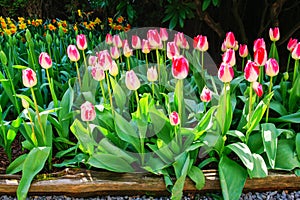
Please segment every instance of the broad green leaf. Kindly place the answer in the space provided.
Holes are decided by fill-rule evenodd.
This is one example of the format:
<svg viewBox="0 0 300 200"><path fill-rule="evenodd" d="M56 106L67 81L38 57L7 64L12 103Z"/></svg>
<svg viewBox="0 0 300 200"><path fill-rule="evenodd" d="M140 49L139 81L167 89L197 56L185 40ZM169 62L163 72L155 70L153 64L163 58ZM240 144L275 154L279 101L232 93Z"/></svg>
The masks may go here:
<svg viewBox="0 0 300 200"><path fill-rule="evenodd" d="M211 3L211 0L204 0L202 6L202 11L205 11Z"/></svg>
<svg viewBox="0 0 300 200"><path fill-rule="evenodd" d="M280 102L276 101L271 101L270 104L270 109L271 109L276 112L282 116L287 115L288 113L286 109Z"/></svg>
<svg viewBox="0 0 300 200"><path fill-rule="evenodd" d="M300 91L300 76L298 73L298 75L294 83L293 82L293 87L291 89L289 93L290 93L289 104L289 110L291 113L298 109L299 109L299 105ZM300 63L299 62L298 59L296 62Z"/></svg>
<svg viewBox="0 0 300 200"><path fill-rule="evenodd" d="M300 133L297 133L295 142L296 146L296 152L298 156L299 161L300 159Z"/></svg>
<svg viewBox="0 0 300 200"><path fill-rule="evenodd" d="M242 193L243 188L247 178L247 172L244 168L224 155L223 154L220 161L218 166L220 181L223 196L224 200L238 200L240 197Z"/></svg>
<svg viewBox="0 0 300 200"><path fill-rule="evenodd" d="M11 163L10 164L7 168L6 171L7 174L13 174L17 173L21 171L23 167L23 164L28 154L24 154L22 155L17 158Z"/></svg>
<svg viewBox="0 0 300 200"><path fill-rule="evenodd" d="M231 136L239 138L242 142L245 142L245 135L241 132L237 130L229 130L227 133L227 135L231 135Z"/></svg>
<svg viewBox="0 0 300 200"><path fill-rule="evenodd" d="M42 170L49 155L51 151L51 147L38 147L33 149L32 149L27 156L23 164L22 173L22 177L19 184L17 191L17 196L19 200L25 200L31 183L34 177Z"/></svg>
<svg viewBox="0 0 300 200"><path fill-rule="evenodd" d="M210 108L201 119L198 124L196 128L195 139L196 140L204 133L210 128L211 128L213 124L212 120L213 118L213 114L214 112L217 108L217 106L214 106Z"/></svg>
<svg viewBox="0 0 300 200"><path fill-rule="evenodd" d="M201 169L195 166L192 166L190 170L188 171L188 175L191 180L196 183L196 189L200 190L204 187L205 183L205 177Z"/></svg>
<svg viewBox="0 0 300 200"><path fill-rule="evenodd" d="M267 155L269 163L272 169L273 167L274 169L276 156L277 148L277 143L278 139L277 138L278 133L277 129L274 124L270 123L266 123L261 125L262 131L262 136L264 147L264 149Z"/></svg>
<svg viewBox="0 0 300 200"><path fill-rule="evenodd" d="M69 87L64 94L60 103L61 110L59 110L58 114L58 118L62 128L61 132L58 132L59 136L64 138L68 138L69 137L69 133L70 119L65 116L72 112L72 107L74 99L74 92L72 88L70 87Z"/></svg>
<svg viewBox="0 0 300 200"><path fill-rule="evenodd" d="M254 154L256 153L252 154L254 166L253 170L249 170L248 168L248 173L251 179L252 178L263 178L268 176L268 170L265 162L263 158L258 154Z"/></svg>
<svg viewBox="0 0 300 200"><path fill-rule="evenodd" d="M113 94L114 98L116 102L117 107L119 108L121 112L124 110L124 105L125 107L126 101L123 99L126 98L126 94L125 93L121 87L116 80L111 77L110 76L110 81L112 86Z"/></svg>
<svg viewBox="0 0 300 200"><path fill-rule="evenodd" d="M235 142L237 143L233 143L226 146L228 148L234 152L235 152L238 157L240 158L243 163L249 170L253 170L253 166L254 167L252 154L250 150L246 144L239 142Z"/></svg>
<svg viewBox="0 0 300 200"><path fill-rule="evenodd" d="M300 163L296 154L295 153L295 142L294 140L290 140L280 139L282 140L278 140L277 152L275 164L275 169L291 171L292 170L295 168L299 168L300 167Z"/></svg>
<svg viewBox="0 0 300 200"><path fill-rule="evenodd" d="M229 129L232 121L233 114L231 101L230 90L230 86L226 84L224 84L222 95L220 97L219 102L219 106L217 110L216 116L217 120L218 121L222 131L222 135L225 135Z"/></svg>
<svg viewBox="0 0 300 200"><path fill-rule="evenodd" d="M260 132L258 133L259 132L255 133L254 133L249 136L249 139L247 144L249 148L251 151L251 152L255 153L260 154L264 152L264 147L261 134Z"/></svg>
<svg viewBox="0 0 300 200"><path fill-rule="evenodd" d="M300 123L300 112L298 112L288 115L282 116L276 119L272 119L272 121L277 122L281 122L296 123Z"/></svg>
<svg viewBox="0 0 300 200"><path fill-rule="evenodd" d="M68 159L70 160L65 159L62 163L58 163L52 165L55 167L59 167L57 168L66 167L78 167L79 165L79 163L84 163L88 160L89 156L85 154L81 153L77 153L73 159Z"/></svg>

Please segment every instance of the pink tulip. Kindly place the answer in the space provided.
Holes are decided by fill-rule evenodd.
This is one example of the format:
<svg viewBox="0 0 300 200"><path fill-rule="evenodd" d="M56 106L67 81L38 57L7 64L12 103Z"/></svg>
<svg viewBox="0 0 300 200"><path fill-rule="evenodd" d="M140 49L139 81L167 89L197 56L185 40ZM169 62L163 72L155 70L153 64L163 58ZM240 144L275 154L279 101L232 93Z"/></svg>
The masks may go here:
<svg viewBox="0 0 300 200"><path fill-rule="evenodd" d="M142 41L142 52L146 54L150 53L151 48L150 45L149 41L144 39Z"/></svg>
<svg viewBox="0 0 300 200"><path fill-rule="evenodd" d="M291 53L293 51L298 42L298 40L296 39L290 38L290 39L288 43L287 48Z"/></svg>
<svg viewBox="0 0 300 200"><path fill-rule="evenodd" d="M266 49L266 47L265 42L263 38L259 38L254 41L253 52L257 51L257 49L261 48Z"/></svg>
<svg viewBox="0 0 300 200"><path fill-rule="evenodd" d="M253 82L253 88L259 98L260 97L263 95L263 90L262 85L258 82Z"/></svg>
<svg viewBox="0 0 300 200"><path fill-rule="evenodd" d="M109 33L107 33L106 36L105 40L106 44L111 45L113 43L113 39L111 34Z"/></svg>
<svg viewBox="0 0 300 200"><path fill-rule="evenodd" d="M93 104L88 101L86 101L86 102L82 104L80 108L81 108L81 117L82 121L92 121L96 118L96 114L95 109Z"/></svg>
<svg viewBox="0 0 300 200"><path fill-rule="evenodd" d="M140 37L136 35L132 35L132 45L133 49L141 49L142 48L141 41Z"/></svg>
<svg viewBox="0 0 300 200"><path fill-rule="evenodd" d="M209 46L208 43L207 38L206 36L198 35L198 36L194 38L194 48L198 50L203 52L207 51Z"/></svg>
<svg viewBox="0 0 300 200"><path fill-rule="evenodd" d="M93 68L92 66L91 74L94 80L95 79L96 81L100 81L104 80L105 76L105 74L104 70L99 67L95 66Z"/></svg>
<svg viewBox="0 0 300 200"><path fill-rule="evenodd" d="M248 56L248 48L246 44L240 44L239 51L239 53L240 57L244 58Z"/></svg>
<svg viewBox="0 0 300 200"><path fill-rule="evenodd" d="M236 64L235 51L232 49L227 49L225 53L223 54L222 58L223 62L230 64L232 66L234 66Z"/></svg>
<svg viewBox="0 0 300 200"><path fill-rule="evenodd" d="M140 82L138 78L133 70L128 71L126 72L125 81L126 87L130 90L136 91L140 86Z"/></svg>
<svg viewBox="0 0 300 200"><path fill-rule="evenodd" d="M34 87L37 83L36 73L30 68L29 68L22 70L22 77L23 85L28 88L30 88Z"/></svg>
<svg viewBox="0 0 300 200"><path fill-rule="evenodd" d="M119 35L114 35L112 39L113 46L115 46L119 48L121 48L123 44L122 45L122 41Z"/></svg>
<svg viewBox="0 0 300 200"><path fill-rule="evenodd" d="M89 66L95 66L97 62L97 58L98 60L97 56L96 56L90 55L92 56L89 56L88 62Z"/></svg>
<svg viewBox="0 0 300 200"><path fill-rule="evenodd" d="M228 49L227 48L225 44L225 39L221 46L221 51L224 52Z"/></svg>
<svg viewBox="0 0 300 200"><path fill-rule="evenodd" d="M110 54L112 58L116 60L117 59L120 57L120 53L118 47L115 46L111 46L110 49Z"/></svg>
<svg viewBox="0 0 300 200"><path fill-rule="evenodd" d="M111 68L110 66L109 72L113 77L114 75L114 77L118 75L119 72L117 64L113 59L112 63Z"/></svg>
<svg viewBox="0 0 300 200"><path fill-rule="evenodd" d="M167 55L168 59L171 59L175 56L179 56L179 50L176 44L174 43L176 42L168 42L167 45Z"/></svg>
<svg viewBox="0 0 300 200"><path fill-rule="evenodd" d="M160 28L160 36L162 41L167 41L168 39L168 33L166 28Z"/></svg>
<svg viewBox="0 0 300 200"><path fill-rule="evenodd" d="M186 39L185 36L182 41L181 48L185 49L189 49L189 44Z"/></svg>
<svg viewBox="0 0 300 200"><path fill-rule="evenodd" d="M238 41L236 41L235 47L233 48L236 52L238 50L239 46Z"/></svg>
<svg viewBox="0 0 300 200"><path fill-rule="evenodd" d="M276 59L272 58L271 58L266 62L265 67L266 75L270 76L271 77L276 76L279 72L279 65Z"/></svg>
<svg viewBox="0 0 300 200"><path fill-rule="evenodd" d="M227 34L226 32L225 45L227 48L234 48L236 46L236 42L235 37L233 32L228 32Z"/></svg>
<svg viewBox="0 0 300 200"><path fill-rule="evenodd" d="M162 46L162 41L160 35L156 29L152 29L154 30L148 30L147 34L147 38L150 44L151 48L156 49L161 48Z"/></svg>
<svg viewBox="0 0 300 200"><path fill-rule="evenodd" d="M173 126L179 125L180 124L180 120L179 115L176 111L173 111L169 116L170 124Z"/></svg>
<svg viewBox="0 0 300 200"><path fill-rule="evenodd" d="M177 46L181 48L184 48L184 43L186 43L186 39L183 33L181 32L179 32L175 34L174 37L174 41Z"/></svg>
<svg viewBox="0 0 300 200"><path fill-rule="evenodd" d="M267 60L267 53L265 49L261 47L257 49L254 53L254 61L255 61L257 65L261 66L265 65L265 64Z"/></svg>
<svg viewBox="0 0 300 200"><path fill-rule="evenodd" d="M202 102L210 102L212 97L212 93L210 89L209 89L205 86L202 91L200 97L200 98Z"/></svg>
<svg viewBox="0 0 300 200"><path fill-rule="evenodd" d="M110 69L112 63L112 59L108 51L109 50L103 50L97 53L98 58L98 62L100 66L104 71L109 70L109 67Z"/></svg>
<svg viewBox="0 0 300 200"><path fill-rule="evenodd" d="M129 45L127 40L124 40L123 43L123 52L124 56L128 58L129 57L132 55L132 49L130 49Z"/></svg>
<svg viewBox="0 0 300 200"><path fill-rule="evenodd" d="M49 55L47 55L49 54L45 52L41 52L39 56L39 64L40 64L42 68L47 69L51 68L52 66L52 61Z"/></svg>
<svg viewBox="0 0 300 200"><path fill-rule="evenodd" d="M292 58L296 60L299 60L300 58L300 41L299 44L298 42L292 52Z"/></svg>
<svg viewBox="0 0 300 200"><path fill-rule="evenodd" d="M189 65L188 61L185 57L181 56L174 56L172 59L172 74L174 78L179 79L183 79L187 77L189 69Z"/></svg>
<svg viewBox="0 0 300 200"><path fill-rule="evenodd" d="M246 65L244 71L244 76L246 80L250 82L254 82L257 81L257 80L259 76L259 66L254 62L249 60Z"/></svg>
<svg viewBox="0 0 300 200"><path fill-rule="evenodd" d="M80 55L78 50L75 45L69 45L67 49L67 53L70 60L74 62L76 62L80 59Z"/></svg>
<svg viewBox="0 0 300 200"><path fill-rule="evenodd" d="M223 62L224 63L221 63L218 73L218 77L222 82L227 83L231 81L233 79L234 75L234 71L232 67L228 64Z"/></svg>
<svg viewBox="0 0 300 200"><path fill-rule="evenodd" d="M270 40L274 42L274 41L278 41L280 37L280 35L279 28L277 27L273 28L270 28L269 31Z"/></svg>
<svg viewBox="0 0 300 200"><path fill-rule="evenodd" d="M158 75L157 71L155 67L152 67L148 69L147 73L147 77L148 81L152 82L157 81L158 77Z"/></svg>
<svg viewBox="0 0 300 200"><path fill-rule="evenodd" d="M21 98L21 101L23 108L28 109L30 106L28 102L23 98Z"/></svg>
<svg viewBox="0 0 300 200"><path fill-rule="evenodd" d="M86 49L88 44L87 45L87 40L85 35L83 34L79 34L81 35L77 35L76 39L76 43L79 50L84 50Z"/></svg>

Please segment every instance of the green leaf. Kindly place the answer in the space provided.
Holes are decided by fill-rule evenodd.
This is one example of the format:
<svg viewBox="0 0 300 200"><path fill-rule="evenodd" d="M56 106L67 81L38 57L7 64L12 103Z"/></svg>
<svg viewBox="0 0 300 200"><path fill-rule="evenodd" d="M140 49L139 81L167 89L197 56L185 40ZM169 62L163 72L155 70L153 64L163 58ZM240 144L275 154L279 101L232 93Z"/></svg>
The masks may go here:
<svg viewBox="0 0 300 200"><path fill-rule="evenodd" d="M205 11L211 3L211 0L204 0L202 6L202 11Z"/></svg>
<svg viewBox="0 0 300 200"><path fill-rule="evenodd" d="M233 114L231 100L230 92L229 85L225 84L224 85L222 94L220 97L219 102L219 106L217 110L216 117L218 121L222 131L222 135L225 135L229 129L232 121ZM226 94L226 98L225 96Z"/></svg>
<svg viewBox="0 0 300 200"><path fill-rule="evenodd" d="M266 123L261 125L262 129L262 136L264 147L264 149L267 155L269 163L272 169L273 168L275 167L276 154L277 150L277 144L278 138L277 140L278 133L277 129L274 124L270 123Z"/></svg>
<svg viewBox="0 0 300 200"><path fill-rule="evenodd" d="M17 173L21 171L23 167L23 164L28 154L24 154L22 155L17 158L11 163L10 164L7 168L6 171L7 174L13 174Z"/></svg>
<svg viewBox="0 0 300 200"><path fill-rule="evenodd" d="M220 181L223 196L224 200L232 200L239 199L242 193L243 188L247 178L247 171L238 164L230 159L224 155L223 154L220 161L218 166ZM234 171L234 176L233 174Z"/></svg>
<svg viewBox="0 0 300 200"><path fill-rule="evenodd" d="M289 102L289 110L290 112L294 112L297 109L299 109L299 105L300 91L300 76L298 75L294 83L293 82L293 87L291 89L289 93L290 93ZM298 60L297 62L299 62Z"/></svg>
<svg viewBox="0 0 300 200"><path fill-rule="evenodd" d="M112 86L113 94L114 98L116 102L117 107L119 108L121 112L123 111L126 103L127 102L123 99L126 98L126 95L122 88L120 86L113 77L110 77L110 81Z"/></svg>
<svg viewBox="0 0 300 200"><path fill-rule="evenodd" d="M66 158L62 163L58 163L52 165L55 167L59 167L57 168L66 167L77 167L79 163L85 163L86 161L89 157L88 155L81 153L78 154L77 153L73 159L66 160Z"/></svg>
<svg viewBox="0 0 300 200"><path fill-rule="evenodd" d="M196 140L204 133L210 128L211 128L213 124L212 120L213 118L213 114L214 112L217 108L217 106L214 106L210 108L201 119L198 124L196 128L195 139Z"/></svg>
<svg viewBox="0 0 300 200"><path fill-rule="evenodd" d="M297 133L295 142L296 148L296 152L298 156L299 161L300 159L300 133Z"/></svg>
<svg viewBox="0 0 300 200"><path fill-rule="evenodd" d="M281 122L296 123L300 123L300 111L289 115L287 115L283 116L273 120L272 118L272 121L277 122Z"/></svg>
<svg viewBox="0 0 300 200"><path fill-rule="evenodd" d="M252 154L254 166L253 170L249 170L248 168L248 173L251 179L252 178L263 178L268 176L268 170L265 162L263 158L258 154L254 154L256 153Z"/></svg>
<svg viewBox="0 0 300 200"><path fill-rule="evenodd" d="M253 166L254 167L252 154L250 150L246 144L239 142L235 142L237 143L230 144L226 146L228 148L234 152L235 152L238 157L240 158L243 163L249 170L253 170Z"/></svg>
<svg viewBox="0 0 300 200"><path fill-rule="evenodd" d="M229 130L227 133L227 135L231 135L231 136L239 138L242 142L245 142L245 135L241 132L237 130Z"/></svg>
<svg viewBox="0 0 300 200"><path fill-rule="evenodd" d="M288 140L280 139L282 140L278 140L277 152L275 164L275 169L291 171L292 170L295 168L299 168L300 166L299 160L298 160L297 156L294 151L295 149L295 141L293 140Z"/></svg>
<svg viewBox="0 0 300 200"><path fill-rule="evenodd" d="M175 28L178 22L178 14L174 15L173 15L170 21L169 25L169 29L171 29L171 30Z"/></svg>
<svg viewBox="0 0 300 200"><path fill-rule="evenodd" d="M196 189L200 190L204 187L205 183L205 177L202 171L202 170L195 166L192 166L190 170L188 171L188 175L191 179L192 180L196 183Z"/></svg>
<svg viewBox="0 0 300 200"><path fill-rule="evenodd" d="M32 149L27 156L24 162L22 172L22 177L19 184L17 191L17 195L18 199L23 200L25 200L31 183L34 177L42 170L51 150L51 147L38 147Z"/></svg>

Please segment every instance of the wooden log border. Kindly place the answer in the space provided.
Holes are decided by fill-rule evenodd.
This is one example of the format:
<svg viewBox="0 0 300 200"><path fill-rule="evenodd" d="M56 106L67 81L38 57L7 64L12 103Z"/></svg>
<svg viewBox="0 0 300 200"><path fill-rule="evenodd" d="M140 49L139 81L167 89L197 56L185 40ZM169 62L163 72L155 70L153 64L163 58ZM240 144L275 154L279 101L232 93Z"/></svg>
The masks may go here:
<svg viewBox="0 0 300 200"><path fill-rule="evenodd" d="M99 171L95 171L80 169L70 169L68 168L63 171L51 174L44 174L38 175L32 184L29 191L29 195L63 195L77 197L83 197L109 195L149 195L153 196L164 195L170 195L166 189L163 177L147 173L118 173ZM270 172L268 177L262 178L247 179L246 183L244 187L244 191L256 191L279 190L300 190L300 177L290 173L276 172ZM184 193L203 193L217 191L221 192L220 184L217 172L217 170L204 170L206 181L204 188L200 191L196 189L193 182L189 179L186 180L184 187ZM0 174L0 195L15 195L21 176L19 175L12 175Z"/></svg>

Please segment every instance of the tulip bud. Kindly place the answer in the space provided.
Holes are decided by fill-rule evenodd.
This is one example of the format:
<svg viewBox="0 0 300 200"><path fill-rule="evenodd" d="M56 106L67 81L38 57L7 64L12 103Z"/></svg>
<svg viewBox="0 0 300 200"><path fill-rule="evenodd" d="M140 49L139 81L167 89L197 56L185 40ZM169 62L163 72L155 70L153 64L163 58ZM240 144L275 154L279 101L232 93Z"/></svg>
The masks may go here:
<svg viewBox="0 0 300 200"><path fill-rule="evenodd" d="M168 39L168 33L166 28L160 28L160 36L162 41L167 41Z"/></svg>
<svg viewBox="0 0 300 200"><path fill-rule="evenodd" d="M276 76L279 72L279 66L277 60L273 58L271 58L266 62L265 67L266 75L270 76L271 77Z"/></svg>
<svg viewBox="0 0 300 200"><path fill-rule="evenodd" d="M211 90L210 90L205 86L202 91L200 97L201 101L206 102L210 102L212 97L212 93Z"/></svg>
<svg viewBox="0 0 300 200"><path fill-rule="evenodd" d="M114 46L110 47L110 54L112 58L116 60L117 59L120 57L120 53L118 47Z"/></svg>
<svg viewBox="0 0 300 200"><path fill-rule="evenodd" d="M150 45L149 41L144 39L142 41L142 52L146 54L150 53L151 48Z"/></svg>
<svg viewBox="0 0 300 200"><path fill-rule="evenodd" d="M41 52L39 56L39 64L40 64L42 68L47 69L51 68L52 66L52 61L49 55L47 55L49 54L45 52Z"/></svg>
<svg viewBox="0 0 300 200"><path fill-rule="evenodd" d="M80 59L80 55L78 50L75 45L69 45L67 49L67 53L70 60L76 62Z"/></svg>
<svg viewBox="0 0 300 200"><path fill-rule="evenodd" d="M172 59L172 74L174 78L179 79L183 79L187 77L189 69L189 65L188 61L185 57L181 56L174 56Z"/></svg>
<svg viewBox="0 0 300 200"><path fill-rule="evenodd" d="M110 69L112 63L112 59L108 51L109 50L103 50L98 53L97 54L98 58L98 62L100 66L104 71L109 70L109 67Z"/></svg>
<svg viewBox="0 0 300 200"><path fill-rule="evenodd" d="M82 121L92 121L96 118L96 114L95 109L93 104L88 101L86 101L86 102L82 104L80 108L81 108L81 117Z"/></svg>
<svg viewBox="0 0 300 200"><path fill-rule="evenodd" d="M76 39L76 43L79 50L85 50L87 47L87 40L85 35L83 34L79 34L81 35L77 35Z"/></svg>
<svg viewBox="0 0 300 200"><path fill-rule="evenodd" d="M169 116L170 124L173 126L179 125L180 123L180 119L178 113L175 111L173 111Z"/></svg>
<svg viewBox="0 0 300 200"><path fill-rule="evenodd" d="M28 109L30 107L28 102L23 98L21 98L21 102L23 107L26 109Z"/></svg>
<svg viewBox="0 0 300 200"><path fill-rule="evenodd" d="M111 45L113 43L112 36L111 34L107 33L106 36L105 40L106 44Z"/></svg>
<svg viewBox="0 0 300 200"><path fill-rule="evenodd" d="M184 48L184 44L186 39L185 38L183 33L182 32L178 32L178 33L174 35L174 41L177 46L181 48Z"/></svg>
<svg viewBox="0 0 300 200"><path fill-rule="evenodd" d="M270 40L274 42L274 41L278 41L280 37L280 35L279 28L277 27L273 28L275 29L270 28L269 31Z"/></svg>
<svg viewBox="0 0 300 200"><path fill-rule="evenodd" d="M283 75L284 80L287 81L289 79L289 75L288 72L284 72Z"/></svg>
<svg viewBox="0 0 300 200"><path fill-rule="evenodd" d="M133 49L141 49L142 45L141 46L141 41L140 37L136 35L132 35L132 45Z"/></svg>
<svg viewBox="0 0 300 200"><path fill-rule="evenodd" d="M232 66L234 66L236 64L235 51L232 49L227 49L225 53L223 54L222 58L223 62L230 64Z"/></svg>
<svg viewBox="0 0 300 200"><path fill-rule="evenodd" d="M296 60L299 60L300 58L300 43L297 43L293 51L292 52L292 58Z"/></svg>
<svg viewBox="0 0 300 200"><path fill-rule="evenodd" d="M260 47L260 48L257 49L254 53L254 61L255 61L257 65L261 66L265 65L265 64L267 60L267 53L265 49Z"/></svg>
<svg viewBox="0 0 300 200"><path fill-rule="evenodd" d="M183 38L181 48L185 49L189 49L189 44L186 39L187 38Z"/></svg>
<svg viewBox="0 0 300 200"><path fill-rule="evenodd" d="M257 82L253 82L253 88L259 98L260 97L263 95L263 89L261 84Z"/></svg>
<svg viewBox="0 0 300 200"><path fill-rule="evenodd" d="M244 58L248 56L248 48L246 44L240 44L239 51L239 53L240 57Z"/></svg>
<svg viewBox="0 0 300 200"><path fill-rule="evenodd" d="M263 38L259 38L254 41L253 52L257 51L257 49L261 48L266 49L266 47L265 42Z"/></svg>
<svg viewBox="0 0 300 200"><path fill-rule="evenodd" d="M233 33L234 32L228 32L227 34L226 32L225 45L227 48L234 48L236 46L236 42L235 37Z"/></svg>
<svg viewBox="0 0 300 200"><path fill-rule="evenodd" d="M167 55L168 59L171 59L175 56L179 56L179 51L178 46L174 43L176 42L168 42L167 45Z"/></svg>
<svg viewBox="0 0 300 200"><path fill-rule="evenodd" d="M255 62L249 60L246 65L244 71L244 76L247 81L251 82L255 82L257 79L259 75L259 68Z"/></svg>
<svg viewBox="0 0 300 200"><path fill-rule="evenodd" d="M208 43L207 38L206 36L198 35L198 36L194 38L194 48L197 50L202 51L204 52L208 50Z"/></svg>
<svg viewBox="0 0 300 200"><path fill-rule="evenodd" d="M218 77L221 81L225 83L229 82L233 79L234 75L234 71L232 67L228 64L223 62L224 63L221 63L218 73Z"/></svg>
<svg viewBox="0 0 300 200"><path fill-rule="evenodd" d="M99 67L94 66L93 68L92 66L91 74L93 78L97 81L102 81L105 77L105 75L104 70Z"/></svg>
<svg viewBox="0 0 300 200"><path fill-rule="evenodd" d="M140 86L140 82L138 78L133 70L128 71L126 72L125 81L126 87L130 90L134 90L134 91L138 89Z"/></svg>
<svg viewBox="0 0 300 200"><path fill-rule="evenodd" d="M111 75L115 77L116 75L117 77L119 70L118 72L118 67L116 62L113 60L112 63L111 68L110 66L109 72Z"/></svg>
<svg viewBox="0 0 300 200"><path fill-rule="evenodd" d="M155 29L151 30L148 30L147 34L147 38L149 42L151 48L156 49L161 47L162 45L162 41L160 36L157 30Z"/></svg>
<svg viewBox="0 0 300 200"><path fill-rule="evenodd" d="M293 51L298 42L298 40L296 39L290 38L290 39L288 43L287 48L291 53Z"/></svg>
<svg viewBox="0 0 300 200"><path fill-rule="evenodd" d="M157 80L158 79L158 75L157 71L155 67L152 67L148 69L147 73L147 77L148 81L153 82Z"/></svg>
<svg viewBox="0 0 300 200"><path fill-rule="evenodd" d="M95 66L97 62L97 58L98 60L97 56L90 55L88 61L89 66Z"/></svg>
<svg viewBox="0 0 300 200"><path fill-rule="evenodd" d="M221 46L221 50L222 52L226 52L227 48L225 44L225 39Z"/></svg>
<svg viewBox="0 0 300 200"><path fill-rule="evenodd" d="M36 73L30 68L29 68L22 70L22 76L23 84L24 86L29 88L34 87L37 83Z"/></svg>
<svg viewBox="0 0 300 200"><path fill-rule="evenodd" d="M124 56L128 58L129 57L132 55L132 50L130 48L127 40L124 40L123 48L123 52Z"/></svg>
<svg viewBox="0 0 300 200"><path fill-rule="evenodd" d="M122 46L122 41L119 35L114 35L112 39L113 46L115 46L119 48L123 47Z"/></svg>
<svg viewBox="0 0 300 200"><path fill-rule="evenodd" d="M7 58L4 52L1 50L0 53L0 57L2 65L6 66L7 64Z"/></svg>

